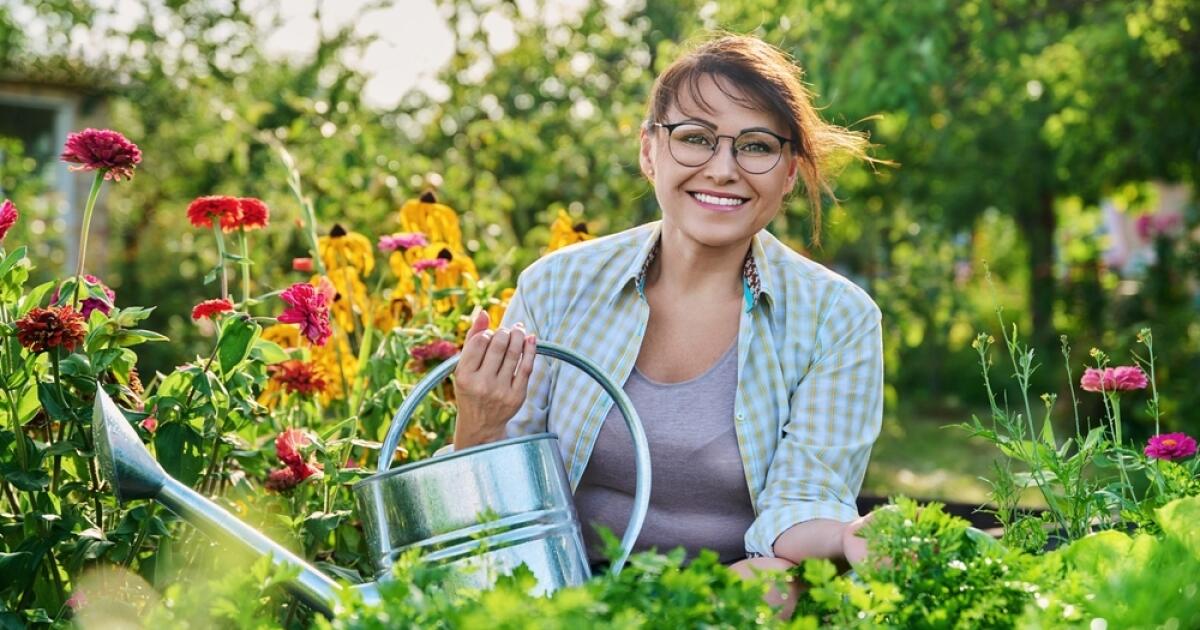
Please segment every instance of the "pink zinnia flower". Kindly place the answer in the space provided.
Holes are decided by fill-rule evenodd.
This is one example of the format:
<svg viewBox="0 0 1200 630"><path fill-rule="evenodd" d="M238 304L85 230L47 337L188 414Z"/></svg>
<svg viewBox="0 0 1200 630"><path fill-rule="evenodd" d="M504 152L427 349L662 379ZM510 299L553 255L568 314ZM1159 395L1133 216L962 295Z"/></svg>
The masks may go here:
<svg viewBox="0 0 1200 630"><path fill-rule="evenodd" d="M269 221L269 209L265 203L256 198L245 197L238 200L240 205L241 215L239 226L249 231L266 227Z"/></svg>
<svg viewBox="0 0 1200 630"><path fill-rule="evenodd" d="M441 258L435 258L433 259L424 259L418 260L412 264L412 269L418 274L430 269L439 270L445 269L448 264L448 260Z"/></svg>
<svg viewBox="0 0 1200 630"><path fill-rule="evenodd" d="M84 300L81 305L81 314L86 320L93 310L98 310L106 315L111 313L115 300L115 292L110 288L103 284L96 276L89 274L84 274L84 280L89 284L98 285L106 296L107 300L94 297L89 297ZM60 298L60 291L57 287L52 294L50 300L51 303L57 303Z"/></svg>
<svg viewBox="0 0 1200 630"><path fill-rule="evenodd" d="M1086 391L1097 392L1128 391L1147 388L1148 380L1145 374L1139 366L1122 366L1115 368L1087 368L1081 378L1080 387Z"/></svg>
<svg viewBox="0 0 1200 630"><path fill-rule="evenodd" d="M235 308L233 304L229 299L223 298L213 299L205 300L195 306L192 311L192 319L197 321L203 318L215 319L218 314L231 311Z"/></svg>
<svg viewBox="0 0 1200 630"><path fill-rule="evenodd" d="M428 241L424 234L417 232L408 232L382 236L377 244L380 251L385 253L398 250L403 251L415 247L422 247L428 245Z"/></svg>
<svg viewBox="0 0 1200 630"><path fill-rule="evenodd" d="M1197 452L1197 443L1193 438L1183 433L1172 433L1158 435L1151 437L1143 453L1149 458L1173 461L1190 457Z"/></svg>
<svg viewBox="0 0 1200 630"><path fill-rule="evenodd" d="M15 206L11 200L6 199L0 206L0 242L2 242L9 231L19 218L19 214Z"/></svg>
<svg viewBox="0 0 1200 630"><path fill-rule="evenodd" d="M294 258L292 261L292 269L296 271L305 272L313 272L313 262L312 258Z"/></svg>
<svg viewBox="0 0 1200 630"><path fill-rule="evenodd" d="M221 228L226 231L236 229L241 220L242 212L241 205L237 198L226 196L207 196L197 198L190 203L187 209L188 219L195 228L211 228L213 224L213 218L218 217Z"/></svg>
<svg viewBox="0 0 1200 630"><path fill-rule="evenodd" d="M78 164L70 170L103 170L105 180L133 179L133 169L140 163L142 157L140 149L121 134L111 130L99 130L90 128L69 135L60 158L64 162Z"/></svg>
<svg viewBox="0 0 1200 630"><path fill-rule="evenodd" d="M446 340L436 340L427 344L416 346L410 349L411 363L412 369L417 372L423 372L427 369L429 361L438 361L450 358L457 354L459 350L458 345Z"/></svg>
<svg viewBox="0 0 1200 630"><path fill-rule="evenodd" d="M279 322L299 324L303 335L316 345L323 346L332 334L330 323L329 301L326 295L308 283L297 283L282 292L281 297L289 306L278 318Z"/></svg>

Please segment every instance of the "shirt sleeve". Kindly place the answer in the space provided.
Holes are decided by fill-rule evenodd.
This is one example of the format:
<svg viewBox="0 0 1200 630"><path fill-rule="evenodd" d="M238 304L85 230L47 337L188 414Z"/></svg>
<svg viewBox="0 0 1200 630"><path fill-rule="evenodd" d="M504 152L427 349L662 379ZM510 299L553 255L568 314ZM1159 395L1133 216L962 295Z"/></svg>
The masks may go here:
<svg viewBox="0 0 1200 630"><path fill-rule="evenodd" d="M522 273L518 280L518 284L501 321L502 326L511 327L519 322L523 323L526 331L536 335L541 342L548 329L545 313L553 295L552 287L547 286L550 281L542 271L542 266L535 264ZM539 355L534 362L534 367L530 377L526 399L522 406L506 425L506 432L509 438L546 432L554 374L554 361L543 355Z"/></svg>
<svg viewBox="0 0 1200 630"><path fill-rule="evenodd" d="M816 358L790 397L789 415L758 500L759 514L744 537L748 554L775 557L773 546L781 534L796 524L815 519L830 519L847 523L858 517L856 498L864 477L872 445L880 433L882 419L883 373L881 318L879 309L863 291L848 287L837 299L818 330Z"/></svg>

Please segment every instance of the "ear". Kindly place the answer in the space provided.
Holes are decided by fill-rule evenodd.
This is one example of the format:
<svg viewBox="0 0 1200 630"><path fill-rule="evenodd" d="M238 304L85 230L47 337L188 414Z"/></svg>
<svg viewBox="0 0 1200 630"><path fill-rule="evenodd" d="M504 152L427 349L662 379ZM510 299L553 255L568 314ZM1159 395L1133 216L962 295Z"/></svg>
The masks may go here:
<svg viewBox="0 0 1200 630"><path fill-rule="evenodd" d="M800 157L793 154L789 154L786 186L786 190L790 193L794 190L798 173L798 168L800 161Z"/></svg>
<svg viewBox="0 0 1200 630"><path fill-rule="evenodd" d="M654 141L647 126L643 123L640 133L640 141L639 162L640 168L643 174L650 182L654 181L655 166L654 145Z"/></svg>

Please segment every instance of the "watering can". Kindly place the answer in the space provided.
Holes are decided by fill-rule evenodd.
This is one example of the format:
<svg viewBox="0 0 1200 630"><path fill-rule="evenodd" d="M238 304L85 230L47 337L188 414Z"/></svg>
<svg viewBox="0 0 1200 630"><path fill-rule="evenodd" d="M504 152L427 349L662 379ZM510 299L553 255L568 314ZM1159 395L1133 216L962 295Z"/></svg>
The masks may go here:
<svg viewBox="0 0 1200 630"><path fill-rule="evenodd" d="M409 549L421 549L423 561L444 564L461 583L487 588L499 577L524 563L537 579L536 592L546 594L563 587L580 584L592 577L556 434L546 433L509 439L472 447L444 456L388 469L405 428L422 399L453 370L460 357L456 356L440 364L416 384L395 414L384 440L377 472L352 486L376 579L388 579L395 560ZM274 563L300 572L288 586L292 593L325 616L332 616L345 588L301 558L194 490L168 475L152 457L115 403L98 387L93 422L97 457L103 477L111 484L118 501L153 499L212 536L233 542L258 555L269 555ZM633 548L648 509L650 490L650 460L644 429L628 397L593 362L557 344L538 342L536 352L571 364L595 379L614 400L633 437L637 479L633 510L621 542L621 552L610 568L619 573ZM368 604L380 600L375 581L351 586Z"/></svg>

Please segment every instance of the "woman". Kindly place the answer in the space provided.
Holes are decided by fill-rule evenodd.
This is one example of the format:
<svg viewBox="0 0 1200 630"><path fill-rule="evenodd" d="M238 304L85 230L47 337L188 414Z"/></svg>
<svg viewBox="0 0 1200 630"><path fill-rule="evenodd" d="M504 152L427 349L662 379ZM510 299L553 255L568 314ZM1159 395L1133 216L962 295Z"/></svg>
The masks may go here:
<svg viewBox="0 0 1200 630"><path fill-rule="evenodd" d="M854 504L883 414L880 311L866 293L844 278L794 252L765 230L801 176L812 205L814 235L818 229L821 194L830 192L824 168L830 156L843 150L865 160L866 138L820 120L799 77L800 71L781 51L753 37L727 36L707 42L680 58L656 80L641 137L640 165L662 209L662 220L553 252L524 270L500 328L491 333L486 312L475 318L454 375L459 415L454 441L459 449L511 436L551 430L559 435L581 522L603 524L620 536L631 509L634 479L630 436L609 397L583 373L555 361L533 360L534 337L551 340L588 356L625 388L645 425L653 463L651 505L637 548L713 548L740 573L787 568L809 557L863 559L866 545L854 534L863 523ZM589 544L596 538L585 524Z"/></svg>

